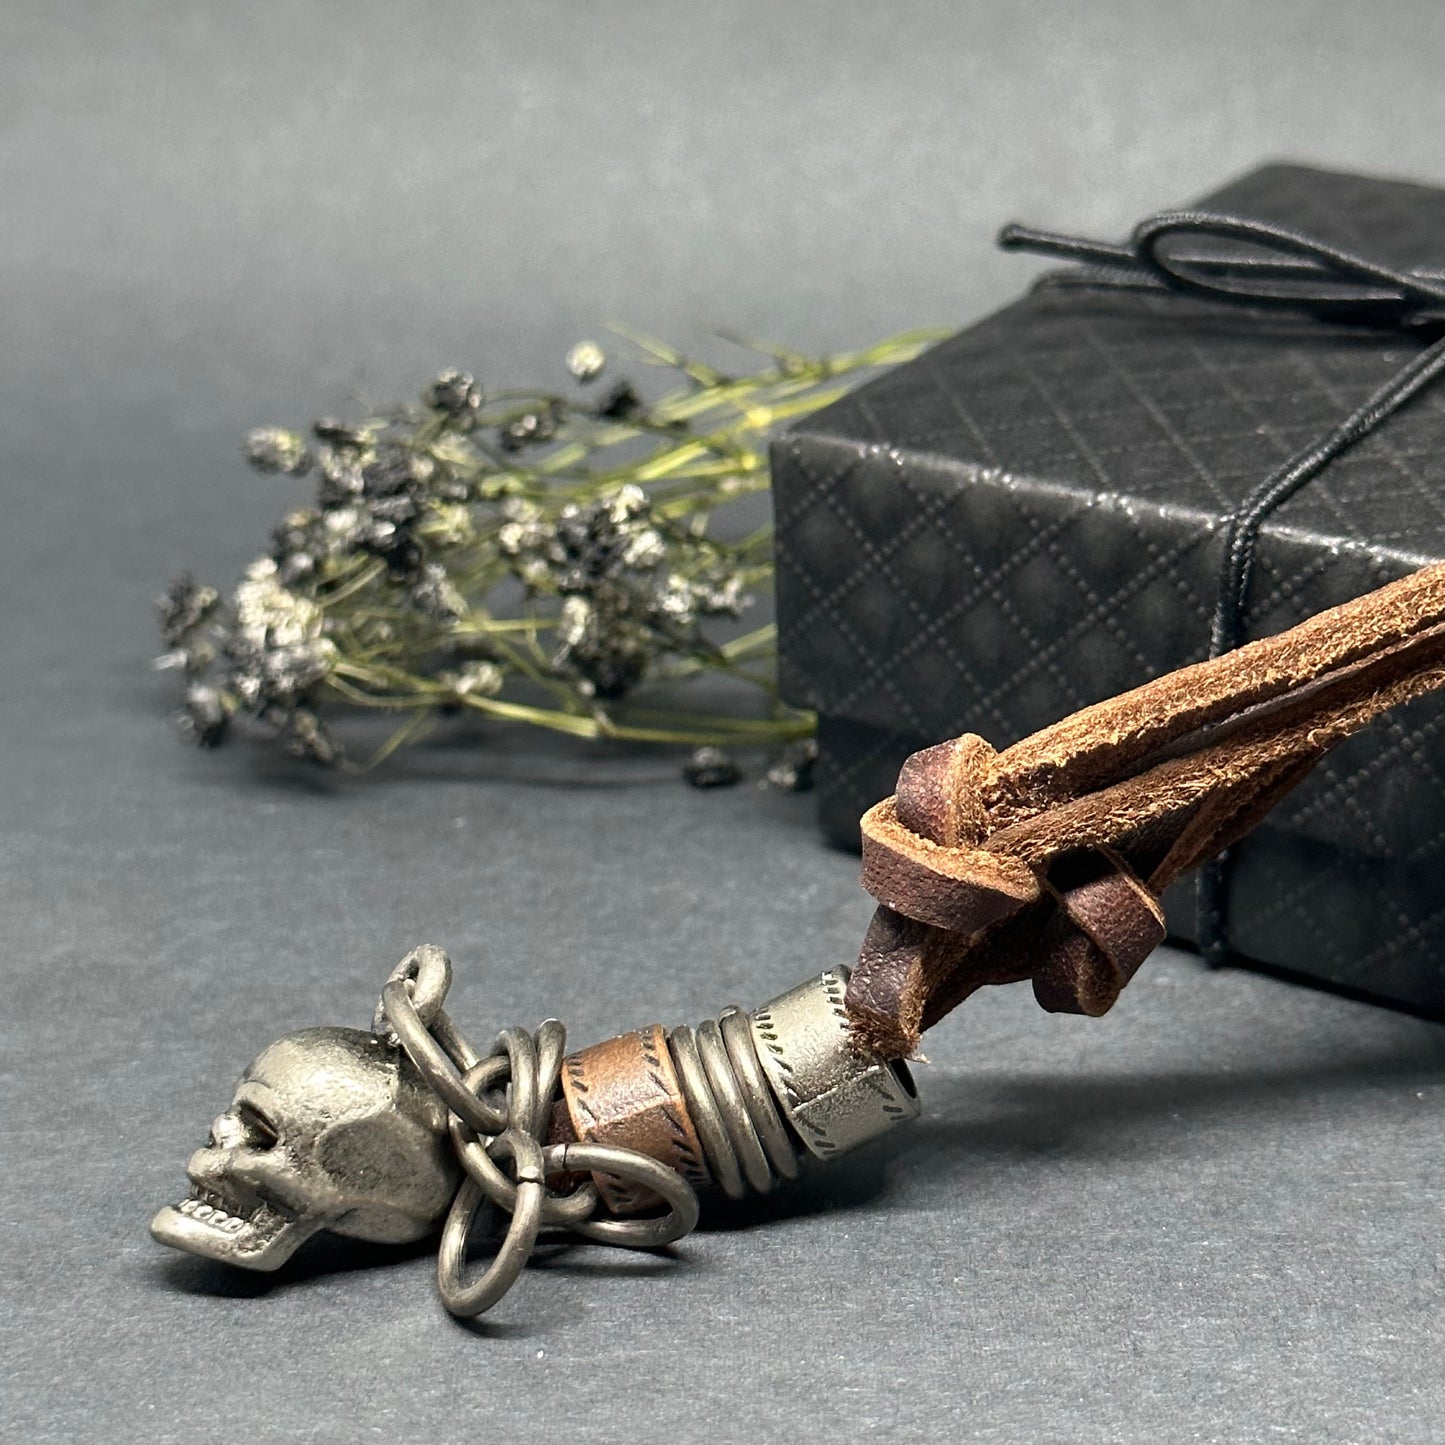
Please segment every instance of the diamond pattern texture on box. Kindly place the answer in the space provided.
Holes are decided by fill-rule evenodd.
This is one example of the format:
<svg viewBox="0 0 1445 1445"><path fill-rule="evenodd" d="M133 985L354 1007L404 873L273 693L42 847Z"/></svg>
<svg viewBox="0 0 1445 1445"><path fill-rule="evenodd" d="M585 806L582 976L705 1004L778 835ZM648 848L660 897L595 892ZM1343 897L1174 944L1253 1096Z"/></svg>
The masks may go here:
<svg viewBox="0 0 1445 1445"><path fill-rule="evenodd" d="M1423 344L1413 336L1171 297L1060 289L1036 291L801 424L773 447L782 669L786 695L822 715L820 787L827 831L846 841L860 812L887 791L906 752L968 729L1002 747L1071 711L1205 655L1226 515L1276 465L1341 419ZM1232 858L1227 911L1231 946L1246 957L1418 1007L1445 1012L1445 701L1430 697L1392 715L1333 753ZM1267 635L1445 555L1445 388L1417 399L1276 511L1264 526L1250 596L1246 635ZM1280 223L1397 266L1445 266L1445 191L1291 166L1268 166L1206 198L1207 206ZM1172 931L1193 938L1190 899L1168 899Z"/></svg>

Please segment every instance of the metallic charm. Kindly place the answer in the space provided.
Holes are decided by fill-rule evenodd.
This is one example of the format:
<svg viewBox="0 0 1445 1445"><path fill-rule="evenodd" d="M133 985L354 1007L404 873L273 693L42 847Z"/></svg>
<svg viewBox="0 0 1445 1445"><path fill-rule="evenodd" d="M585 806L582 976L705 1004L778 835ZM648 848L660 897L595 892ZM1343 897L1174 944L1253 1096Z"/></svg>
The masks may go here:
<svg viewBox="0 0 1445 1445"><path fill-rule="evenodd" d="M155 1214L150 1231L161 1242L200 1255L257 1270L276 1270L309 1237L322 1229L364 1240L400 1243L431 1234L456 1193L459 1171L447 1144L446 1111L406 1056L371 1034L349 1028L313 1028L272 1043L245 1071L229 1108L214 1121L209 1142L189 1159L190 1197Z"/></svg>
<svg viewBox="0 0 1445 1445"><path fill-rule="evenodd" d="M810 980L748 1016L733 1006L695 1028L650 1026L568 1055L561 1023L501 1031L485 1056L471 1045L442 1007L451 981L451 962L440 949L424 945L408 955L386 981L371 1032L323 1027L287 1036L264 1051L246 1071L229 1109L215 1121L210 1142L188 1163L192 1194L154 1216L151 1233L164 1244L248 1268L273 1271L319 1229L377 1242L405 1242L441 1231L436 1280L445 1306L467 1317L490 1309L516 1283L542 1230L561 1230L600 1243L652 1249L675 1242L694 1229L700 1213L694 1186L711 1185L735 1200L799 1175L801 1148L820 1158L840 1153L918 1114L918 1101L907 1069L857 1052L842 1007L848 972L839 969ZM495 1241L480 1273L468 1264L480 1218Z"/></svg>
<svg viewBox="0 0 1445 1445"><path fill-rule="evenodd" d="M816 976L753 1012L750 1021L759 1059L786 1118L807 1148L819 1158L829 1158L862 1144L920 1114L916 1088L906 1065L859 1051L852 1037L843 1003L850 970L841 967Z"/></svg>

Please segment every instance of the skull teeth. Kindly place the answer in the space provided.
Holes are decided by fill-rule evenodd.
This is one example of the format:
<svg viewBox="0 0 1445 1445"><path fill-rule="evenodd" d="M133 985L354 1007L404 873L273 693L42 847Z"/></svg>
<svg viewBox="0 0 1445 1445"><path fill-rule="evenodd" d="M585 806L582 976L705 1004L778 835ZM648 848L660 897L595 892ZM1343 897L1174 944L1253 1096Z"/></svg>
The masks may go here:
<svg viewBox="0 0 1445 1445"><path fill-rule="evenodd" d="M213 1191L198 1189L192 1196L180 1202L177 1207L180 1212L225 1233L238 1233L249 1221L247 1217L229 1212L224 1206L220 1196Z"/></svg>

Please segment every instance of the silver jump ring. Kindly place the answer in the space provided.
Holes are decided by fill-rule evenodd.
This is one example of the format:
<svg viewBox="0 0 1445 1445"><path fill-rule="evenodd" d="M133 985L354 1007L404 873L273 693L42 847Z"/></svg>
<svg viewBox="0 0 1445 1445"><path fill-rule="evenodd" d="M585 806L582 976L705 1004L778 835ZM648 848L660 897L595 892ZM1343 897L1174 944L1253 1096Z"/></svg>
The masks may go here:
<svg viewBox="0 0 1445 1445"><path fill-rule="evenodd" d="M403 983L423 1024L429 1026L441 1008L452 981L451 961L445 951L435 945L423 944L410 951L393 970L387 981ZM384 1034L387 1021L384 1003L379 1002L373 1018L372 1032Z"/></svg>
<svg viewBox="0 0 1445 1445"><path fill-rule="evenodd" d="M690 1106L693 1122L704 1148L708 1165L718 1187L730 1198L736 1200L744 1198L746 1191L738 1159L707 1077L693 1030L684 1024L669 1032L668 1040L681 1085Z"/></svg>
<svg viewBox="0 0 1445 1445"><path fill-rule="evenodd" d="M433 1090L454 1114L458 1115L479 1135L500 1135L508 1126L508 1111L496 1108L465 1087L450 1057L433 1036L417 1012L405 981L393 978L382 988L381 1003L386 1019L407 1054Z"/></svg>
<svg viewBox="0 0 1445 1445"><path fill-rule="evenodd" d="M512 1130L532 1134L539 1132L534 1126L539 1110L538 1077L538 1051L532 1036L527 1030L517 1027L508 1027L497 1035L492 1052L493 1056L504 1055L510 1063L510 1080L507 1117L507 1127Z"/></svg>
<svg viewBox="0 0 1445 1445"><path fill-rule="evenodd" d="M493 1147L511 1159L517 1172L516 1203L500 1246L482 1274L469 1284L465 1278L468 1241L479 1205L494 1213L496 1207L470 1177L464 1181L454 1201L444 1227L437 1263L438 1288L445 1307L456 1316L475 1317L495 1305L515 1283L533 1250L540 1226L544 1192L543 1151L533 1138L509 1130L494 1141Z"/></svg>
<svg viewBox="0 0 1445 1445"><path fill-rule="evenodd" d="M655 1248L676 1242L695 1229L700 1213L697 1194L679 1172L647 1155L629 1149L596 1143L568 1143L549 1146L542 1151L545 1175L578 1171L600 1171L623 1177L660 1196L670 1209L660 1217L591 1220L569 1226L572 1233L600 1243L630 1248Z"/></svg>
<svg viewBox="0 0 1445 1445"><path fill-rule="evenodd" d="M699 1055L710 1084L724 1124L747 1182L756 1193L765 1194L771 1191L774 1181L770 1166L735 1076L718 1023L710 1019L699 1024L694 1032Z"/></svg>
<svg viewBox="0 0 1445 1445"><path fill-rule="evenodd" d="M795 1180L801 1172L799 1161L761 1068L747 1015L731 1004L720 1013L719 1025L737 1084L746 1102L750 1118L773 1169L782 1179Z"/></svg>
<svg viewBox="0 0 1445 1445"><path fill-rule="evenodd" d="M479 1061L481 1056L458 1028L445 1009L439 1009L428 1025L429 1031L459 1072L463 1073Z"/></svg>
<svg viewBox="0 0 1445 1445"><path fill-rule="evenodd" d="M550 1124L551 1111L566 1050L566 1028L558 1019L550 1018L541 1023L533 1035L537 1057L537 1109L530 1132L536 1139L544 1137Z"/></svg>
<svg viewBox="0 0 1445 1445"><path fill-rule="evenodd" d="M509 1213L515 1210L518 1186L499 1166L492 1154L493 1144L479 1137L454 1114L449 1114L448 1127L454 1152L469 1177L493 1205ZM546 1191L540 1219L543 1224L571 1227L588 1219L598 1206L596 1186L589 1180L570 1193L561 1195ZM508 1061L504 1055L495 1055L476 1064L462 1079L469 1088L480 1089L494 1086L504 1076ZM515 1131L508 1129L497 1138L506 1138Z"/></svg>

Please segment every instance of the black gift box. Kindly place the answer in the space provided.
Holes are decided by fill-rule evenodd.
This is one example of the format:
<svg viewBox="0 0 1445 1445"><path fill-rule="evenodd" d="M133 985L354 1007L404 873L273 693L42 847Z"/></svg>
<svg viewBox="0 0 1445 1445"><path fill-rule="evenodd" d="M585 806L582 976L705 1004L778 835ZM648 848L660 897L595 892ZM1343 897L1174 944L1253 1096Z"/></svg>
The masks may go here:
<svg viewBox="0 0 1445 1445"><path fill-rule="evenodd" d="M1206 655L1227 515L1277 464L1339 421L1424 345L1409 334L1165 295L1059 287L1038 289L905 366L879 377L777 440L773 451L781 663L785 696L819 713L822 824L832 840L857 847L859 814L892 790L899 765L911 751L968 730L1002 747L1067 713ZM1338 749L1231 855L1224 895L1227 946L1243 958L1436 1014L1445 1014L1445 698L1429 697L1393 713ZM1445 390L1421 395L1272 514L1261 531L1244 635L1268 635L1445 555ZM1283 225L1399 268L1445 266L1445 189L1273 164L1221 189L1201 205ZM1195 879L1165 896L1171 936L1195 941Z"/></svg>

